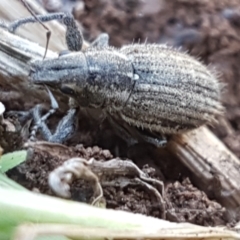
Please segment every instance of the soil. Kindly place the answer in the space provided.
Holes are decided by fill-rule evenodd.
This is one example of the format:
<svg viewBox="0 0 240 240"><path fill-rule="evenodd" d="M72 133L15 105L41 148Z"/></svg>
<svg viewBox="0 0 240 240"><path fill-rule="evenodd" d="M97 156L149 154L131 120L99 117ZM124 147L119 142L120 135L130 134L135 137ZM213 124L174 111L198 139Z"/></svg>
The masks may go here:
<svg viewBox="0 0 240 240"><path fill-rule="evenodd" d="M150 0L146 1L142 0L87 0L83 1L64 1L72 3L74 16L83 25L83 34L86 40L93 41L101 32L107 32L110 36L110 45L117 47L134 42L165 43L187 50L190 54L199 58L212 69L219 73L219 78L225 85L222 101L226 109L225 115L219 119L219 124L212 129L217 136L228 146L233 153L240 157L240 100L238 96L240 71L239 65L240 59L240 5L238 0L227 0L194 0L190 1L184 0ZM78 156L88 160L93 157L103 162L119 155L122 159L130 158L149 177L163 181L165 187L164 194L166 216L167 220L178 222L189 222L206 226L215 226L229 223L225 217L225 209L213 199L209 199L205 193L194 187L189 179L189 172L182 164L177 161L163 149L159 152L152 147L139 145L128 148L122 140L115 136L110 126L106 120L99 129L99 120L89 120L85 114L81 113L81 117L79 121L79 129L74 138L66 143L69 148L62 154L66 157L59 157L52 148L46 147L40 151L37 147L33 147L28 159L25 163L9 172L9 176L29 189L52 195L54 194L48 186L48 174L69 158ZM124 187L115 186L103 188L107 208L119 209L159 217L163 216L155 198L147 192L138 184ZM75 180L71 185L72 199L80 201L89 202L92 194L91 188L79 180ZM56 127L56 118L49 125ZM53 5L50 11L59 10L59 4L56 10Z"/></svg>

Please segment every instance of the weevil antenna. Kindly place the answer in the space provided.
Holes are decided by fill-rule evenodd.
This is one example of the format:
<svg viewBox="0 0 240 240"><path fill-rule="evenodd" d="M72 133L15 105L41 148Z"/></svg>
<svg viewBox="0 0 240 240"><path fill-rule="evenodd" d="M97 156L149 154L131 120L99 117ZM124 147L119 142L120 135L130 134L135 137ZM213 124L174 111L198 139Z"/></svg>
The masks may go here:
<svg viewBox="0 0 240 240"><path fill-rule="evenodd" d="M45 51L43 59L45 59L47 52L48 47L49 45L49 41L51 36L51 32L47 26L40 20L31 8L25 0L21 0L21 1L23 4L35 19L35 20L41 24L43 28L47 31L46 35L46 39L47 38Z"/></svg>

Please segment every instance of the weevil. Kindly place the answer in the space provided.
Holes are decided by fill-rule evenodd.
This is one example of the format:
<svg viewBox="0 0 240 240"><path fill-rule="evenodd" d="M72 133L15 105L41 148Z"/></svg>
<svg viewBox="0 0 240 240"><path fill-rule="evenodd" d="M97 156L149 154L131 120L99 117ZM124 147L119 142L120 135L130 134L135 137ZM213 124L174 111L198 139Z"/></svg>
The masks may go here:
<svg viewBox="0 0 240 240"><path fill-rule="evenodd" d="M221 102L221 85L215 75L203 64L186 53L181 52L165 45L153 44L130 44L117 49L108 45L108 35L103 34L86 49L81 51L83 41L81 33L78 29L72 15L61 13L56 13L43 16L37 15L38 20L43 22L55 19L62 19L67 28L66 35L66 42L70 52L60 54L57 58L31 62L31 71L29 77L34 84L44 84L55 88L70 97L72 107L64 118L59 124L56 132L52 135L44 122L46 118L39 115L38 111L35 111L35 119L46 140L54 142L62 142L71 136L74 131L78 106L85 108L94 108L101 109L119 135L126 140L133 142L146 141L158 146L162 145L165 141L164 136L183 133L205 124L210 124L216 121L216 116L222 113L223 108ZM24 23L36 21L36 16L21 20L10 25L8 29L15 29ZM54 109L58 106L50 92L49 93Z"/></svg>

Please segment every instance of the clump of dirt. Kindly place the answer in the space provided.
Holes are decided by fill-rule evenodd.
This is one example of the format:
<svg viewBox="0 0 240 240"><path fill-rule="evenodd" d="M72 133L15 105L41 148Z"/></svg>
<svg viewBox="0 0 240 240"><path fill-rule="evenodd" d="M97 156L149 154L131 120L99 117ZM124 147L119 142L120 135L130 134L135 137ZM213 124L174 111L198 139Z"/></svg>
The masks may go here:
<svg viewBox="0 0 240 240"><path fill-rule="evenodd" d="M161 215L157 201L144 190L138 187L137 188L131 187L128 186L127 188L123 189L111 187L106 188L104 191L104 195L106 199L107 203L107 207L110 208L118 210L122 210L135 213L140 213L146 215L157 217L159 218Z"/></svg>
<svg viewBox="0 0 240 240"><path fill-rule="evenodd" d="M214 201L210 200L205 193L192 186L189 179L183 179L181 182L177 181L168 182L164 176L165 170L168 174L171 170L171 167L174 163L169 164L170 168L163 169L164 173L162 173L159 167L152 162L144 165L144 162L138 162L142 169L142 173L146 177L142 177L137 172L135 167L128 171L129 167L119 176L119 170L127 160L123 163L121 159L119 165L116 164L118 158L115 161L115 168L113 163L107 166L108 171L112 166L112 171L107 173L106 169L96 169L100 172L98 177L102 186L104 199L107 208L138 213L165 219L176 222L190 222L207 226L213 226L227 223L224 215L226 211L221 205ZM72 147L44 142L28 143L28 160L16 168L8 172L8 176L21 184L30 190L50 195L55 195L49 185L49 174L69 159L79 157L88 160L92 158L102 162L107 162L113 159L113 155L107 150L103 150L97 146L84 148L82 144ZM82 178L74 180L70 185L71 199L82 202L91 203L93 198L93 186L92 182ZM156 186L156 181L161 182L166 186L160 191ZM184 168L178 162L179 170L184 174ZM148 156L147 151L141 153L144 159ZM161 196L162 200L159 199L159 193ZM168 179L175 177L171 176Z"/></svg>
<svg viewBox="0 0 240 240"><path fill-rule="evenodd" d="M49 187L48 182L48 177L50 172L51 172L59 166L60 166L67 160L72 157L80 157L88 160L91 158L106 160L113 158L112 154L107 150L103 150L97 146L93 147L84 148L83 145L78 145L74 147L65 147L61 145L47 143L42 145L40 144L32 148L30 147L28 151L28 160L19 166L15 169L8 172L8 175L17 182L21 182L22 185L31 190L36 190L40 192L52 195L53 194Z"/></svg>
<svg viewBox="0 0 240 240"><path fill-rule="evenodd" d="M182 183L175 181L177 182L167 184L165 189L169 207L167 213L170 220L177 222L189 222L197 224L206 226L217 225L222 225L226 223L223 221L225 210L221 205L216 202L209 200L206 194L194 187L188 179L184 179Z"/></svg>

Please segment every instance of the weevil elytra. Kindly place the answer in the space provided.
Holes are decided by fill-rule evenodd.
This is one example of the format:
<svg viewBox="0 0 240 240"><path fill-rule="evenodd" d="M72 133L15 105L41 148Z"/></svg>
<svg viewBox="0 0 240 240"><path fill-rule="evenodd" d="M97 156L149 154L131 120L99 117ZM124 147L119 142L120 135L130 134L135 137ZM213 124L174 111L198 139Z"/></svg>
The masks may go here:
<svg viewBox="0 0 240 240"><path fill-rule="evenodd" d="M75 107L101 108L120 135L125 139L130 137L139 141L147 141L160 146L164 141L160 140L163 135L176 134L184 132L215 121L215 117L221 113L223 108L220 101L221 93L221 86L215 75L210 72L207 67L189 55L181 52L165 45L151 44L133 44L125 46L119 49L108 46L108 36L103 34L85 50L80 51L79 43L82 44L82 35L77 28L72 16L68 14L58 13L45 16L38 16L38 20L45 21L56 19L62 19L67 28L66 39L68 47L72 52L65 54L60 54L58 58L43 60L32 63L30 77L31 81L36 84L45 84L57 88L72 99ZM38 124L44 133L46 139L55 142L62 142L69 136L73 130L72 124L77 112L75 108L72 108L58 127L57 132L53 135L48 131L44 121L40 121L38 116ZM15 23L14 30L22 24L35 21L33 17L24 21Z"/></svg>

